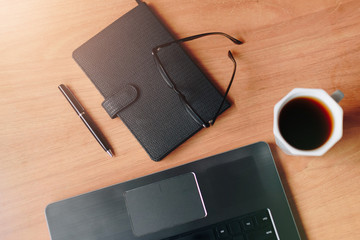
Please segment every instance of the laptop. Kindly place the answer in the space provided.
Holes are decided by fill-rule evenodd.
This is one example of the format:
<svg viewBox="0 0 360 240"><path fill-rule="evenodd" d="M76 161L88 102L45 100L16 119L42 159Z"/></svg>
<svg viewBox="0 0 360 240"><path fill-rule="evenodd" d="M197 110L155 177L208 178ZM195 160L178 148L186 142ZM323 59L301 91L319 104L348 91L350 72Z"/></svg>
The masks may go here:
<svg viewBox="0 0 360 240"><path fill-rule="evenodd" d="M50 234L52 240L72 240L77 239L100 240L225 240L300 239L291 211L269 147L264 141L250 145L193 162L153 174L111 186L71 198L59 201L48 205L45 212Z"/></svg>

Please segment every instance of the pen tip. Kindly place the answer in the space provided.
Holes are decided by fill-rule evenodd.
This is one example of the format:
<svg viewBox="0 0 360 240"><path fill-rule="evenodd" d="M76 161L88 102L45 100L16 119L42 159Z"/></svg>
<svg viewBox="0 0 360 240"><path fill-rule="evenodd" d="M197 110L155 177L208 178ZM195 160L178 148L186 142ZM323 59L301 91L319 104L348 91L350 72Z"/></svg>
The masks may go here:
<svg viewBox="0 0 360 240"><path fill-rule="evenodd" d="M106 151L109 155L111 157L113 157L113 154L111 150L110 149Z"/></svg>

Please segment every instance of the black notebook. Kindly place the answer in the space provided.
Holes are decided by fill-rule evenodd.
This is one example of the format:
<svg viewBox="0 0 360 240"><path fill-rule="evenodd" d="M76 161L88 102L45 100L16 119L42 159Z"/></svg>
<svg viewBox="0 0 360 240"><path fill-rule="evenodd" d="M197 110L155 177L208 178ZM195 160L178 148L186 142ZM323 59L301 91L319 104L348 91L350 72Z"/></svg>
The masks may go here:
<svg viewBox="0 0 360 240"><path fill-rule="evenodd" d="M169 88L156 67L152 54L152 49L161 44L174 40L174 38L160 21L152 12L146 4L138 1L139 5L118 19L73 52L73 57L94 84L105 99L102 105L111 117L119 117L133 134L154 161L159 161L203 127L194 121L185 109L177 94ZM206 121L210 121L217 111L222 100L222 96L179 44L174 44L159 52L158 54L168 73L193 109ZM226 101L220 112L222 112L231 105Z"/></svg>

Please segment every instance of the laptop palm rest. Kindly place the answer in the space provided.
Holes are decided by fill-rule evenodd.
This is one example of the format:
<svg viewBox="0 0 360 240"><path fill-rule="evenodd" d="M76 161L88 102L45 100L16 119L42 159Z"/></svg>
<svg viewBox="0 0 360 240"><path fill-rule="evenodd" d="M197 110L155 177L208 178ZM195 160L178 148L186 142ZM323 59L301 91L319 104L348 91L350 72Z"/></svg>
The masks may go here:
<svg viewBox="0 0 360 240"><path fill-rule="evenodd" d="M206 217L207 213L200 189L198 185L195 173L191 172L142 186L126 191L124 194L126 206L130 219L133 232L136 236L141 236L152 233L186 223Z"/></svg>

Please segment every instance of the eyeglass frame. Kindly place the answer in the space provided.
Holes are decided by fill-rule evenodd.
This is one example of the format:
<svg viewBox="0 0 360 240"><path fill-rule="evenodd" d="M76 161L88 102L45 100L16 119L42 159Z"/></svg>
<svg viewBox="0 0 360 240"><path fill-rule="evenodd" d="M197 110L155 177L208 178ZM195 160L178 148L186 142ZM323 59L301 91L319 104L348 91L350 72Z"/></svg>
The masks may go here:
<svg viewBox="0 0 360 240"><path fill-rule="evenodd" d="M178 95L187 112L192 118L193 120L204 128L212 126L217 118L225 101L233 81L236 72L237 64L230 50L228 52L228 56L232 61L234 65L232 76L219 108L214 116L211 120L207 122L202 119L191 106L186 99L186 98L177 88L175 84L171 79L169 75L165 69L157 53L163 48L167 47L173 44L183 42L194 40L203 37L211 35L221 35L227 38L237 45L243 44L243 42L225 33L221 32L207 32L209 33L204 33L191 36L176 40L165 43L157 46L152 49L152 53L156 66L162 77L168 86L170 88Z"/></svg>

